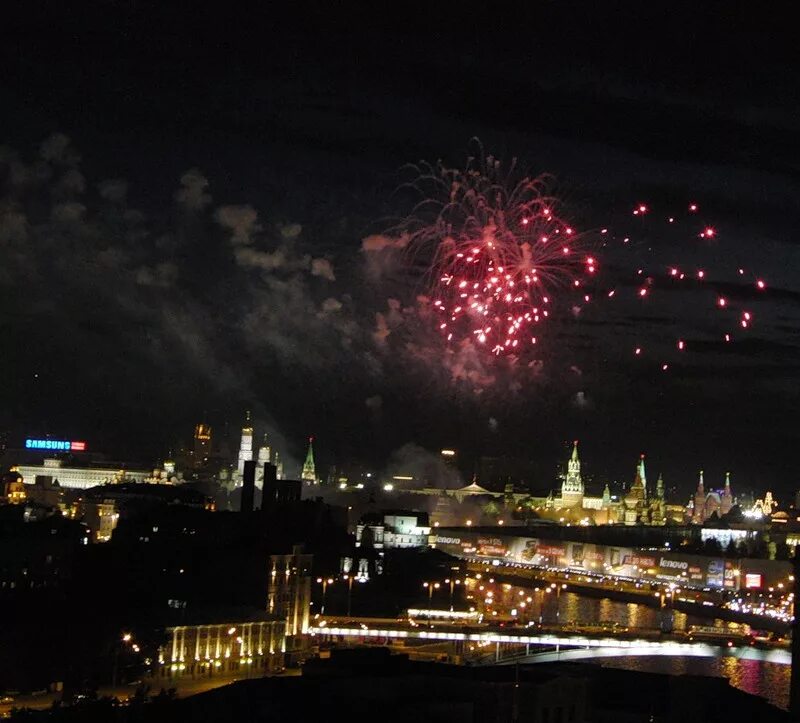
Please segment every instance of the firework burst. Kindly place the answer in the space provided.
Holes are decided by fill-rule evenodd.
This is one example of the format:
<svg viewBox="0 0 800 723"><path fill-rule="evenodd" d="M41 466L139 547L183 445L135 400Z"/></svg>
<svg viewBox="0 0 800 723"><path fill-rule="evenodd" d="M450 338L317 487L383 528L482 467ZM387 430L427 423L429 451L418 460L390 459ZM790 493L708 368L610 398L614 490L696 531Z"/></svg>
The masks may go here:
<svg viewBox="0 0 800 723"><path fill-rule="evenodd" d="M548 177L519 177L513 163L506 174L498 160L490 157L469 161L464 171L425 164L412 167L416 176L410 186L424 197L401 227L408 237L408 254L426 269L428 295L439 329L448 341L471 339L496 354L517 353L537 340L536 327L551 315L557 298L567 289L585 302L592 298L586 283L597 271L597 261L587 237L559 216L557 199L547 193Z"/></svg>
<svg viewBox="0 0 800 723"><path fill-rule="evenodd" d="M726 263L713 263L710 270L684 260L718 244L718 229L701 221L698 204L689 203L681 215L657 215L648 203L639 202L630 209L640 235L657 227L660 239L669 231L668 253L680 257L688 251L682 263L663 264L650 257L614 281L600 278L600 255L623 253L617 270L631 267L637 251L653 249L630 233L615 233L609 227L583 233L562 217L558 200L548 192L552 180L547 176L531 177L518 172L514 161L505 168L495 157L480 155L469 159L463 170L424 163L410 167L413 179L404 185L419 197L408 217L392 230L402 238L409 267L420 270L425 282L424 311L447 342L460 347L468 343L499 356L519 357L542 337L539 327L559 313L574 317L590 302L623 303L627 296L633 303L651 306L662 293L680 288L708 291L708 316L724 314L713 318L719 340L731 343L735 332L748 331L754 318L752 310L734 302L721 292L731 287L724 274L733 271L736 296L747 299L767 288L763 279L747 274L743 268L729 270ZM677 318L672 354L682 354L692 346ZM637 339L632 347L633 357L648 358L645 342ZM664 372L671 368L662 353L654 362ZM680 301L696 315L694 299Z"/></svg>

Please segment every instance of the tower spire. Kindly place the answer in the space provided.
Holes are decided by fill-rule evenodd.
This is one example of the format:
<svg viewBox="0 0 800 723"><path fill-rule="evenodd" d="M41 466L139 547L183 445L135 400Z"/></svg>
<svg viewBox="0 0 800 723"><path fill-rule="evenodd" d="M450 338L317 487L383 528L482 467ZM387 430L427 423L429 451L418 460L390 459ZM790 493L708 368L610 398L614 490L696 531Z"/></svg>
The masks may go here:
<svg viewBox="0 0 800 723"><path fill-rule="evenodd" d="M250 411L246 410L245 421L241 434L241 438L237 465L237 469L239 476L243 475L244 467L244 462L253 460L253 429L251 425Z"/></svg>
<svg viewBox="0 0 800 723"><path fill-rule="evenodd" d="M564 507L582 506L584 491L584 487L581 476L581 465L578 454L578 442L576 439L573 444L573 449L570 458L567 463L567 473L562 483L561 494L561 502Z"/></svg>
<svg viewBox="0 0 800 723"><path fill-rule="evenodd" d="M313 449L313 436L310 436L308 442L308 448L306 458L302 468L301 479L312 484L315 484L317 480L316 476Z"/></svg>

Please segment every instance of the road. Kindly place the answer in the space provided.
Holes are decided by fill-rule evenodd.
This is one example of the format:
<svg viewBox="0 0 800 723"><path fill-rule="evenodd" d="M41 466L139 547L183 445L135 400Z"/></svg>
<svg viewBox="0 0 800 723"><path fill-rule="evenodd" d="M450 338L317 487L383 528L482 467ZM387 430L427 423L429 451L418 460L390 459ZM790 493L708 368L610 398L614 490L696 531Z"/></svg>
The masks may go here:
<svg viewBox="0 0 800 723"><path fill-rule="evenodd" d="M309 632L321 640L351 640L369 644L389 644L401 641L447 641L484 645L488 644L521 646L570 647L590 649L617 649L621 654L686 655L718 656L723 653L762 659L775 658L776 662L785 662L788 653L786 643L777 644L764 640L757 640L728 631L675 633L666 634L656 629L614 627L609 629L602 626L571 623L566 625L523 625L453 621L418 621L378 618L346 618L329 616L325 619L317 620Z"/></svg>
<svg viewBox="0 0 800 723"><path fill-rule="evenodd" d="M789 622L766 616L738 612L722 606L722 595L721 591L686 589L677 589L674 594L667 585L657 583L624 579L608 575L570 572L512 563L494 565L485 561L467 560L466 570L471 577L480 580L491 578L500 582L508 582L516 585L532 587L549 584L566 584L571 591L583 595L595 597L606 597L626 602L633 602L651 607L667 606L696 617L717 618L728 621L748 624L754 628L784 634L789 631Z"/></svg>

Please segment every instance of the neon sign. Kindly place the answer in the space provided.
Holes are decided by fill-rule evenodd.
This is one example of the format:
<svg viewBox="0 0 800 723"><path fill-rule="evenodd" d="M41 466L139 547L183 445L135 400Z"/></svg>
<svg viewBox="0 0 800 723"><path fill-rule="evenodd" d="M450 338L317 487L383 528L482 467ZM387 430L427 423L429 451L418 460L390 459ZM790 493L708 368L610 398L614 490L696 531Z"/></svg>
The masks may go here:
<svg viewBox="0 0 800 723"><path fill-rule="evenodd" d="M86 441L70 441L56 440L34 439L29 438L25 440L25 448L35 450L68 451L86 451Z"/></svg>

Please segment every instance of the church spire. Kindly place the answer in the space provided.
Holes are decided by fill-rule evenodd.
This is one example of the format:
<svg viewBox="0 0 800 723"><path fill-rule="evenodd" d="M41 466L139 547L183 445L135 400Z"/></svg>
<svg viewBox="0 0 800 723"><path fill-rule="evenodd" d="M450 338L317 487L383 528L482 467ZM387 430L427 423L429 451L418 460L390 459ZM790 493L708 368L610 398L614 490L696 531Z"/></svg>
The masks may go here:
<svg viewBox="0 0 800 723"><path fill-rule="evenodd" d="M302 470L301 477L302 480L313 484L317 481L316 476L313 449L313 435L309 439L308 449L306 457Z"/></svg>
<svg viewBox="0 0 800 723"><path fill-rule="evenodd" d="M578 440L573 441L573 447L572 456L571 458L573 462L575 462L579 461L578 452Z"/></svg>
<svg viewBox="0 0 800 723"><path fill-rule="evenodd" d="M703 491L704 489L704 474L703 470L700 470L699 477L698 487L698 491Z"/></svg>

